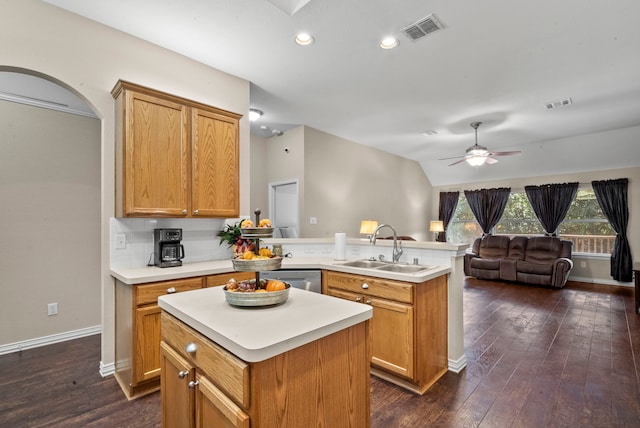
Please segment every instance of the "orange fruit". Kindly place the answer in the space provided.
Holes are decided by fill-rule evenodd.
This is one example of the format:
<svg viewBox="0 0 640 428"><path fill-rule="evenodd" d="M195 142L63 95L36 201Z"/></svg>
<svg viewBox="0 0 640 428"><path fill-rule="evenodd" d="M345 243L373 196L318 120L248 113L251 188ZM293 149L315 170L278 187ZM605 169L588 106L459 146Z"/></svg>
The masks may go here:
<svg viewBox="0 0 640 428"><path fill-rule="evenodd" d="M286 289L286 287L285 283L279 280L276 280L272 279L267 282L265 289L268 291L278 291Z"/></svg>

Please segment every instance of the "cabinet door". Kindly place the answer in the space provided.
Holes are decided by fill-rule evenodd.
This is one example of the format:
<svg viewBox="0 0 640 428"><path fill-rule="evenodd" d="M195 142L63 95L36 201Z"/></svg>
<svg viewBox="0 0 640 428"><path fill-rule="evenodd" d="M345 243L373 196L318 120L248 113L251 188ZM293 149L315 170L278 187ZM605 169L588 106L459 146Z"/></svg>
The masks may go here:
<svg viewBox="0 0 640 428"><path fill-rule="evenodd" d="M365 296L365 302L373 306L373 314L370 326L371 332L372 364L389 371L408 378L412 378L414 374L414 327L413 306Z"/></svg>
<svg viewBox="0 0 640 428"><path fill-rule="evenodd" d="M196 421L196 428L206 428L210 427L223 428L249 428L249 416L229 398L204 377L200 375L196 375L198 385L195 391Z"/></svg>
<svg viewBox="0 0 640 428"><path fill-rule="evenodd" d="M162 355L161 363L162 367L161 388L162 410L162 422L164 428L193 428L195 424L194 411L194 390L190 384L195 380L195 369L182 357L167 344L163 341L160 346Z"/></svg>
<svg viewBox="0 0 640 428"><path fill-rule="evenodd" d="M133 383L136 384L160 376L160 348L159 346L161 338L160 331L160 324L161 308L157 305L151 305L135 309L135 344L133 374Z"/></svg>
<svg viewBox="0 0 640 428"><path fill-rule="evenodd" d="M187 214L188 202L188 169L189 143L187 135L187 108L182 105L160 98L127 90L126 99L125 143L123 147L124 169L123 174L124 216L165 216L182 217Z"/></svg>
<svg viewBox="0 0 640 428"><path fill-rule="evenodd" d="M202 109L193 108L191 117L192 123L191 133L192 143L192 211L191 215L198 217L237 217L239 213L239 143L238 120L227 116Z"/></svg>

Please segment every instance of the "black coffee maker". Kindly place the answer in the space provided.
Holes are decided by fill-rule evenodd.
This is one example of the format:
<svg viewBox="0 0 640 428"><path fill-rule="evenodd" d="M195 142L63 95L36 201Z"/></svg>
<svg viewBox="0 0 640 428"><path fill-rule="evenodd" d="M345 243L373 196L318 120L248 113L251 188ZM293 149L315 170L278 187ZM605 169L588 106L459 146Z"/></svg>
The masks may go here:
<svg viewBox="0 0 640 428"><path fill-rule="evenodd" d="M182 229L176 228L169 229L154 229L154 265L162 268L167 267L181 266L184 255L184 246L180 242L182 238Z"/></svg>

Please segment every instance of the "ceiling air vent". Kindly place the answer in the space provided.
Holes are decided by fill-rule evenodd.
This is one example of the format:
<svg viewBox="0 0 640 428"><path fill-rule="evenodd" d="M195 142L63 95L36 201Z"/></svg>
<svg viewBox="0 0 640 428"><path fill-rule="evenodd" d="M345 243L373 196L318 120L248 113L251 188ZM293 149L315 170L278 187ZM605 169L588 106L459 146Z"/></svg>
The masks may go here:
<svg viewBox="0 0 640 428"><path fill-rule="evenodd" d="M546 108L549 109L553 109L559 107L566 106L572 104L572 99L570 98L566 98L568 99L565 99L545 104Z"/></svg>
<svg viewBox="0 0 640 428"><path fill-rule="evenodd" d="M431 33L444 28L444 26L442 25L434 14L431 14L426 17L402 29L402 32L409 38L414 41L419 39Z"/></svg>

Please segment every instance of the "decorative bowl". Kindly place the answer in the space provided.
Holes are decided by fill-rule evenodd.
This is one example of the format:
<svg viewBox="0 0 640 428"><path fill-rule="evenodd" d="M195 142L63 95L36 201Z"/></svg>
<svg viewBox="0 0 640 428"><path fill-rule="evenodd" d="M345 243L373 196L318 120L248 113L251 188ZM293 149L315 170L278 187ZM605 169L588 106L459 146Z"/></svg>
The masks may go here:
<svg viewBox="0 0 640 428"><path fill-rule="evenodd" d="M246 307L256 307L277 305L283 303L288 299L290 284L285 282L286 288L283 290L267 292L249 292L227 291L226 286L224 286L225 299L227 303L233 306Z"/></svg>
<svg viewBox="0 0 640 428"><path fill-rule="evenodd" d="M237 271L245 271L252 272L267 271L276 270L280 269L282 261L282 256L277 256L266 259L256 259L249 260L241 259L236 257L232 258L233 267Z"/></svg>

